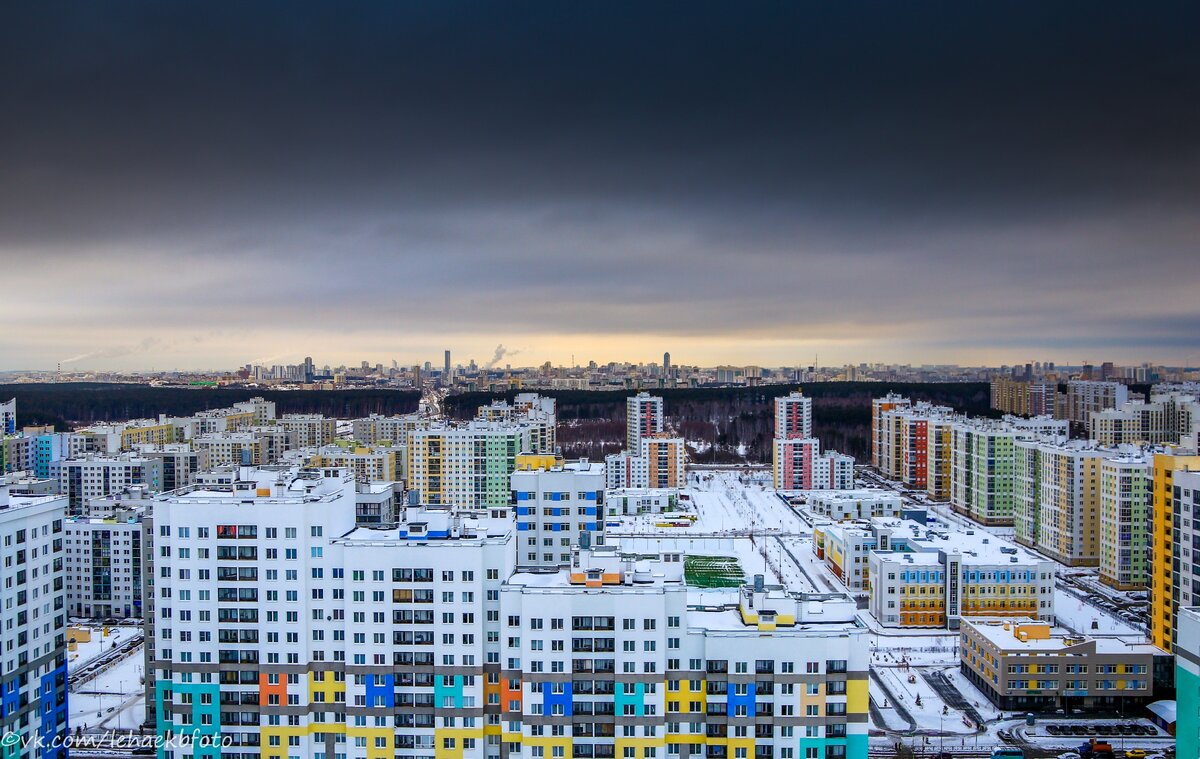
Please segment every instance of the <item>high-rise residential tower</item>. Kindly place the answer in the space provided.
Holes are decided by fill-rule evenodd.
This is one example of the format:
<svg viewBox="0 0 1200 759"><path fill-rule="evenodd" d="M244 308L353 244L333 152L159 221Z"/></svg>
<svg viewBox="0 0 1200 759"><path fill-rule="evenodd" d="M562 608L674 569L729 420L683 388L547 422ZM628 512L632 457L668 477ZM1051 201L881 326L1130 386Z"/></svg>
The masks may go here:
<svg viewBox="0 0 1200 759"><path fill-rule="evenodd" d="M774 436L778 439L797 438L812 438L812 399L803 395L800 391L793 391L789 395L775 398Z"/></svg>
<svg viewBox="0 0 1200 759"><path fill-rule="evenodd" d="M7 738L0 750L3 757L34 756L50 759L67 756L64 748L50 748L51 741L67 733L66 595L64 561L64 522L68 498L59 495L11 496L7 486L0 486L0 559L4 581L0 586L0 736ZM6 741L13 734L27 745L39 740L47 747L23 754L19 744L14 748Z"/></svg>
<svg viewBox="0 0 1200 759"><path fill-rule="evenodd" d="M635 396L627 397L627 423L626 450L633 452L640 452L643 438L663 433L663 398L658 396L652 396L642 391Z"/></svg>

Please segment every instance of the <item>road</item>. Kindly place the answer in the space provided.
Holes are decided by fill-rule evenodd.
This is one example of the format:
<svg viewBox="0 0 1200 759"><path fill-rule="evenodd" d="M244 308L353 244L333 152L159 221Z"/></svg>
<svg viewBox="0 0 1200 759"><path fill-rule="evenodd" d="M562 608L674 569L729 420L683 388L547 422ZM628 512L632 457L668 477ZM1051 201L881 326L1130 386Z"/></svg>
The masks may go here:
<svg viewBox="0 0 1200 759"><path fill-rule="evenodd" d="M111 667L119 663L136 650L140 650L144 637L143 633L139 632L117 646L91 660L68 676L68 686L71 691L78 690L80 686L94 679Z"/></svg>

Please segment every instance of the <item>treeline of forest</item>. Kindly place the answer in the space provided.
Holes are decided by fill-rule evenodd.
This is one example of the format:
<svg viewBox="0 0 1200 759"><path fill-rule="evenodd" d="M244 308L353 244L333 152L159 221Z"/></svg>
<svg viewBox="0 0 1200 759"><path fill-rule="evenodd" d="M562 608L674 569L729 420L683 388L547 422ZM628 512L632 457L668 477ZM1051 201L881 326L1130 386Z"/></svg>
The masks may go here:
<svg viewBox="0 0 1200 759"><path fill-rule="evenodd" d="M950 406L963 413L978 416L999 416L990 407L990 391L988 383L945 383L831 382L753 387L671 389L650 391L663 397L667 425L692 443L691 460L702 463L770 462L775 398L798 388L813 399L814 433L825 447L847 453L862 461L870 457L870 411L872 398L895 392L911 398ZM586 456L594 459L623 449L625 430L625 399L637 391L542 391L538 393L556 398L559 424L558 439L567 458ZM516 391L501 394L467 393L446 397L444 405L448 417L470 419L478 407L500 398L511 400Z"/></svg>
<svg viewBox="0 0 1200 759"><path fill-rule="evenodd" d="M390 389L360 389L329 391L306 390L277 391L248 388L185 388L106 383L60 383L56 384L18 384L0 385L0 403L16 397L18 426L51 424L62 432L74 426L139 418L152 418L162 414L181 416L224 407L259 396L276 403L277 413L317 413L340 418L354 418L376 413L389 415L416 412L420 398L420 392Z"/></svg>
<svg viewBox="0 0 1200 759"><path fill-rule="evenodd" d="M667 426L693 444L692 460L700 463L770 462L774 399L798 388L814 400L814 433L824 445L865 461L870 455L870 400L890 392L951 407L972 416L1000 416L991 409L988 383L831 382L745 387L666 389L652 392L663 397ZM317 413L339 418L359 418L374 413L389 415L416 412L421 394L415 391L379 388L330 391L278 391L247 388L180 388L108 383L0 384L0 402L17 398L19 426L51 424L61 431L85 424L169 415L184 416L260 396L276 403L278 413ZM596 459L624 448L625 399L637 391L540 390L557 401L560 443L567 458L586 456ZM444 399L444 410L451 419L472 419L478 407L500 398L511 400L517 390L501 394L482 392L454 394ZM1131 393L1145 395L1149 386L1131 386Z"/></svg>

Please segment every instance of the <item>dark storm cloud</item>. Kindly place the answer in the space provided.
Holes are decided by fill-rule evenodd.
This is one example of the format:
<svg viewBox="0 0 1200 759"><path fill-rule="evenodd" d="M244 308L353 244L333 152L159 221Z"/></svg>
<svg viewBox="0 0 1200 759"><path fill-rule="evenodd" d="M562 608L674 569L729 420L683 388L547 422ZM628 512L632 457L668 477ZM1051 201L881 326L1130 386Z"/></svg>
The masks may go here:
<svg viewBox="0 0 1200 759"><path fill-rule="evenodd" d="M1194 283L1200 183L1200 71L1195 4L704 4L688 3L28 4L7 8L0 30L0 259L28 279L61 282L56 298L77 301L101 293L100 315L126 327L145 318L124 302L154 303L156 323L180 326L228 313L317 331L363 300L426 331L548 330L603 334L655 329L668 335L795 333L818 327L849 339L887 339L907 325L931 352L964 344L1001 349L1137 343L1121 325L1143 325L1148 358L1179 345L1172 315L1196 319L1196 300L1168 298ZM321 294L298 309L294 294L317 284ZM68 330L77 312L65 303L56 329ZM29 352L14 336L0 347Z"/></svg>

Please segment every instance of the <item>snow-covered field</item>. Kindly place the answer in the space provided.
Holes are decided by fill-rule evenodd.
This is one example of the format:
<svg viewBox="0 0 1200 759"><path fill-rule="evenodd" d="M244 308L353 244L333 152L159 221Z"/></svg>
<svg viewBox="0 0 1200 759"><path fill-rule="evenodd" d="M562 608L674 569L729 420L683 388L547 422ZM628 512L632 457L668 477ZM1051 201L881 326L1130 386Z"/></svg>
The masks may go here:
<svg viewBox="0 0 1200 759"><path fill-rule="evenodd" d="M1087 635L1108 635L1129 636L1139 639L1145 639L1146 633L1133 626L1107 611L1087 603L1073 594L1060 587L1055 590L1055 616L1059 625L1068 627L1075 632Z"/></svg>
<svg viewBox="0 0 1200 759"><path fill-rule="evenodd" d="M95 678L81 684L68 694L69 725L87 730L97 727L134 729L145 720L143 683L144 667L142 646L136 646L129 655L111 666ZM134 626L109 627L109 637L102 637L102 626L93 626L91 641L78 644L76 651L68 653L68 671L73 674L96 658L127 641L141 632L141 628Z"/></svg>
<svg viewBox="0 0 1200 759"><path fill-rule="evenodd" d="M73 691L68 695L69 725L87 730L99 727L117 729L134 729L145 720L143 683L144 667L142 650L139 646L133 653L95 679L81 685L79 691Z"/></svg>

